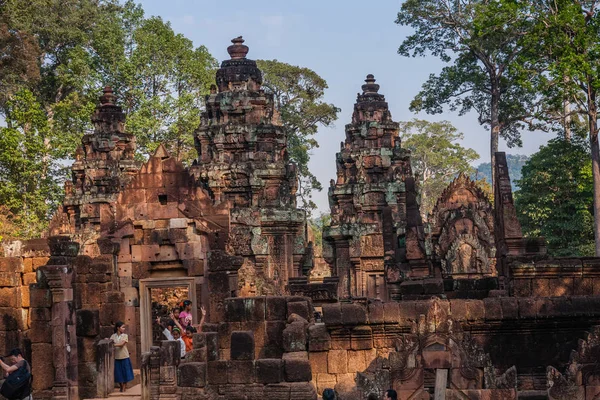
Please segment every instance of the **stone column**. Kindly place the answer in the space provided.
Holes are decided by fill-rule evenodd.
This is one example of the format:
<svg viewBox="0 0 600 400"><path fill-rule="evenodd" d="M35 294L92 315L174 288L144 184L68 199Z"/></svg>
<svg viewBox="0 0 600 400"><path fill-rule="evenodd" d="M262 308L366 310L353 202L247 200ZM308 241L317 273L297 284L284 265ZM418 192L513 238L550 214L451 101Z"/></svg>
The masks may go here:
<svg viewBox="0 0 600 400"><path fill-rule="evenodd" d="M43 278L51 292L52 298L50 330L52 337L52 352L55 374L53 388L53 399L69 400L78 398L78 382L77 349L75 309L73 298L73 290L72 283L74 279L74 271L72 267L72 262L79 250L79 245L65 237L50 237L49 242L52 256L46 266L40 268Z"/></svg>
<svg viewBox="0 0 600 400"><path fill-rule="evenodd" d="M351 270L350 255L349 244L347 240L336 240L335 245L335 261L337 276L339 277L338 292L339 298L349 298L351 294L351 281L350 276Z"/></svg>

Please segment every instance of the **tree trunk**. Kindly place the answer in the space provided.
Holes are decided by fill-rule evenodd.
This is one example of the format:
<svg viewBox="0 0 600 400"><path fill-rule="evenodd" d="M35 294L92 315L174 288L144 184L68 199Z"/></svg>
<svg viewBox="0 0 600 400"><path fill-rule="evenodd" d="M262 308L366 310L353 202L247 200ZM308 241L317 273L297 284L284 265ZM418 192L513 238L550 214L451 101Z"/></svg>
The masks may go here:
<svg viewBox="0 0 600 400"><path fill-rule="evenodd" d="M564 109L563 111L565 116L564 121L564 127L565 139L567 142L571 142L572 135L571 126L571 117L570 113L571 113L570 103L568 100L564 100Z"/></svg>
<svg viewBox="0 0 600 400"><path fill-rule="evenodd" d="M495 188L496 177L495 166L495 153L498 152L499 140L500 129L499 116L499 91L496 87L492 89L491 106L490 110L491 114L490 116L491 124L490 152L491 158L491 172L492 180L491 184L492 188L492 197L494 196Z"/></svg>
<svg viewBox="0 0 600 400"><path fill-rule="evenodd" d="M597 109L594 89L588 86L588 118L591 150L592 168L594 188L594 198L593 202L594 216L594 226L595 252L596 256L600 256L600 150L598 140L598 132Z"/></svg>

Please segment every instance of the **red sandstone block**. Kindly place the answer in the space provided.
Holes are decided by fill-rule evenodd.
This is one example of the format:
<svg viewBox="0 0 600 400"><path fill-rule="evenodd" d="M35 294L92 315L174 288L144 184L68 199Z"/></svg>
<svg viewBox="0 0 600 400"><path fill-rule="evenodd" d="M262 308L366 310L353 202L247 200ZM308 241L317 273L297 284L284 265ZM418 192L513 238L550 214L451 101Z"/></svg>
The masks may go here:
<svg viewBox="0 0 600 400"><path fill-rule="evenodd" d="M394 302L386 303L384 304L384 308L386 323L388 322L387 311L388 304L398 304L398 310L399 316L401 321L414 320L418 317L416 307L416 303L413 301L403 301L399 303Z"/></svg>
<svg viewBox="0 0 600 400"><path fill-rule="evenodd" d="M327 358L328 352L326 351L312 352L311 350L308 354L312 372L315 374L327 373Z"/></svg>
<svg viewBox="0 0 600 400"><path fill-rule="evenodd" d="M29 338L32 343L52 343L52 337L49 333L49 324L45 321L30 321L30 329L28 333Z"/></svg>
<svg viewBox="0 0 600 400"><path fill-rule="evenodd" d="M307 340L307 336L306 327L304 322L293 322L292 324L288 324L283 333L283 348L285 352L306 351Z"/></svg>
<svg viewBox="0 0 600 400"><path fill-rule="evenodd" d="M30 308L29 313L30 321L32 322L34 321L47 322L51 321L52 317L51 312L49 308Z"/></svg>
<svg viewBox="0 0 600 400"><path fill-rule="evenodd" d="M368 313L368 319L371 324L384 324L384 306L382 302L377 300L370 300L367 307Z"/></svg>
<svg viewBox="0 0 600 400"><path fill-rule="evenodd" d="M593 295L593 278L574 278L573 287L573 294L577 296L586 295L590 295L589 296Z"/></svg>
<svg viewBox="0 0 600 400"><path fill-rule="evenodd" d="M308 330L309 338L309 351L325 351L331 349L331 338L328 331L327 332L327 327L323 324L310 325Z"/></svg>
<svg viewBox="0 0 600 400"><path fill-rule="evenodd" d="M515 297L528 297L532 295L531 279L514 279L512 283L512 289Z"/></svg>
<svg viewBox="0 0 600 400"><path fill-rule="evenodd" d="M365 356L367 351L363 350L349 350L347 353L348 360L347 358L348 365L347 369L349 373L353 373L355 374L359 372L364 372L368 366L367 361Z"/></svg>
<svg viewBox="0 0 600 400"><path fill-rule="evenodd" d="M256 360L255 367L256 365L256 382L264 384L277 383L284 381L284 367L283 360L279 359L262 359L260 360Z"/></svg>
<svg viewBox="0 0 600 400"><path fill-rule="evenodd" d="M332 374L339 374L348 372L347 365L347 350L330 350L328 353L328 372Z"/></svg>
<svg viewBox="0 0 600 400"><path fill-rule="evenodd" d="M373 340L372 331L369 326L359 326L352 329L351 334L351 350L365 350L373 348Z"/></svg>
<svg viewBox="0 0 600 400"><path fill-rule="evenodd" d="M252 331L234 331L231 335L231 343L230 354L231 360L253 360L255 352L254 343L254 335Z"/></svg>
<svg viewBox="0 0 600 400"><path fill-rule="evenodd" d="M485 316L485 310L484 306L483 301L479 300L467 300L466 302L467 312L467 316L469 320L474 321L483 320Z"/></svg>
<svg viewBox="0 0 600 400"><path fill-rule="evenodd" d="M10 288L0 288L0 307L10 307L14 308L18 306L17 303L21 303L21 297L20 288L16 287L12 287Z"/></svg>
<svg viewBox="0 0 600 400"><path fill-rule="evenodd" d="M284 362L285 377L286 381L291 382L306 382L312 380L312 374L310 362L307 360L303 360L289 359Z"/></svg>
<svg viewBox="0 0 600 400"><path fill-rule="evenodd" d="M503 318L508 319L518 319L518 302L516 298L500 298L501 305L502 309Z"/></svg>
<svg viewBox="0 0 600 400"><path fill-rule="evenodd" d="M178 386L183 387L193 387L200 388L206 386L206 371L207 367L205 362L190 362L181 364L178 369Z"/></svg>
<svg viewBox="0 0 600 400"><path fill-rule="evenodd" d="M483 300L485 312L485 320L502 320L502 310L501 305L498 299L491 298L487 298Z"/></svg>
<svg viewBox="0 0 600 400"><path fill-rule="evenodd" d="M322 319L325 324L330 325L342 325L341 303L334 303L332 304L323 304L322 308L323 314Z"/></svg>
<svg viewBox="0 0 600 400"><path fill-rule="evenodd" d="M23 257L0 257L0 272L17 273L21 273L25 272L24 269Z"/></svg>
<svg viewBox="0 0 600 400"><path fill-rule="evenodd" d="M21 287L20 290L20 299L21 305L19 306L27 308L31 306L30 301L30 288L31 287L27 286L25 287Z"/></svg>
<svg viewBox="0 0 600 400"><path fill-rule="evenodd" d="M265 318L269 321L282 320L287 320L287 302L285 297L268 296L266 299L266 314Z"/></svg>
<svg viewBox="0 0 600 400"><path fill-rule="evenodd" d="M307 301L291 301L287 303L287 317L289 318L292 314L296 314L308 321L312 320L312 311Z"/></svg>
<svg viewBox="0 0 600 400"><path fill-rule="evenodd" d="M452 356L450 351L433 351L423 351L422 355L424 367L430 369L436 369L438 368L447 369L451 367L451 358Z"/></svg>
<svg viewBox="0 0 600 400"><path fill-rule="evenodd" d="M24 273L22 276L23 284L24 286L28 286L37 282L37 274L34 272L30 272L32 273Z"/></svg>
<svg viewBox="0 0 600 400"><path fill-rule="evenodd" d="M345 325L364 325L368 323L366 309L362 305L354 303L341 303L342 323Z"/></svg>
<svg viewBox="0 0 600 400"><path fill-rule="evenodd" d="M21 286L21 284L20 273L14 272L0 272L0 287L14 287Z"/></svg>
<svg viewBox="0 0 600 400"><path fill-rule="evenodd" d="M54 375L55 368L48 367L54 365L53 358L53 349L51 344L47 343L34 343L32 346L32 358L31 362L32 370L32 375L36 377L33 381L33 390L40 390L51 389L53 385L55 376Z"/></svg>
<svg viewBox="0 0 600 400"><path fill-rule="evenodd" d="M399 323L400 319L406 318L400 311L400 307L399 303L395 302L385 302L383 304L384 322L390 324L395 324ZM410 302L413 304L413 310L414 308L414 303Z"/></svg>
<svg viewBox="0 0 600 400"><path fill-rule="evenodd" d="M531 319L536 317L539 311L539 305L534 298L520 298L518 300L519 318L524 319Z"/></svg>
<svg viewBox="0 0 600 400"><path fill-rule="evenodd" d="M24 273L28 273L33 272L33 266L32 259L30 258L24 258L23 261L23 271Z"/></svg>
<svg viewBox="0 0 600 400"><path fill-rule="evenodd" d="M466 321L468 314L466 303L466 301L462 299L452 299L450 301L451 313L452 317L458 321Z"/></svg>
<svg viewBox="0 0 600 400"><path fill-rule="evenodd" d="M255 373L254 362L251 360L245 360L241 361L237 360L228 361L228 366L227 377L228 383L235 384L247 384L255 382Z"/></svg>

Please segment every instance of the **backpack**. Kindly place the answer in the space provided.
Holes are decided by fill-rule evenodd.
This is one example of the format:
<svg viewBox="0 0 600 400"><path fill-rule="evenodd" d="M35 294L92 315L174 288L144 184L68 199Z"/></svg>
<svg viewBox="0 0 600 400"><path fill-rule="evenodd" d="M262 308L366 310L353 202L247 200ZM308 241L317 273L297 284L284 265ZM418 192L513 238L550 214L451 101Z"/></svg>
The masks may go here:
<svg viewBox="0 0 600 400"><path fill-rule="evenodd" d="M4 383L0 388L0 394L8 400L19 400L30 395L31 389L32 376L29 370L27 360L25 363L15 371L8 375Z"/></svg>

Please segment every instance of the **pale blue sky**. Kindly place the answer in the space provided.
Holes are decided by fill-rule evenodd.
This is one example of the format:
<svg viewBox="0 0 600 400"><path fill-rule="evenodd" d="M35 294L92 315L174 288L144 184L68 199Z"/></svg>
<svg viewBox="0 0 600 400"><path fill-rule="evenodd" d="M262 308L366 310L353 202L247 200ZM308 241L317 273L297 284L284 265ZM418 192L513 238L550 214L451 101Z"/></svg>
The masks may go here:
<svg viewBox="0 0 600 400"><path fill-rule="evenodd" d="M335 154L339 149L339 143L344 140L344 125L350 122L354 102L366 75L370 73L374 74L389 104L394 120L401 121L416 117L407 107L430 73L439 73L443 64L434 57L407 58L397 55L397 48L410 30L393 23L402 2L395 0L376 0L368 2L349 0L255 0L251 1L235 0L218 1L198 0L142 0L142 4L147 15L156 15L171 22L173 29L191 39L196 46L204 44L219 61L228 58L226 50L232 38L242 35L250 49L248 57L252 59L273 59L313 69L328 82L329 88L326 92L326 100L342 109L334 128L321 128L316 136L321 146L313 151L310 168L324 186L324 191L313 194L320 211L329 212L327 190L330 179L335 178ZM431 120L450 120L465 136L462 146L474 148L482 158L477 162L489 162L489 132L479 125L475 113L461 117L449 111L444 114L432 116L423 113L417 117ZM509 149L501 142L501 150L511 153L530 154L553 136L549 134L523 132L524 147L519 149Z"/></svg>

